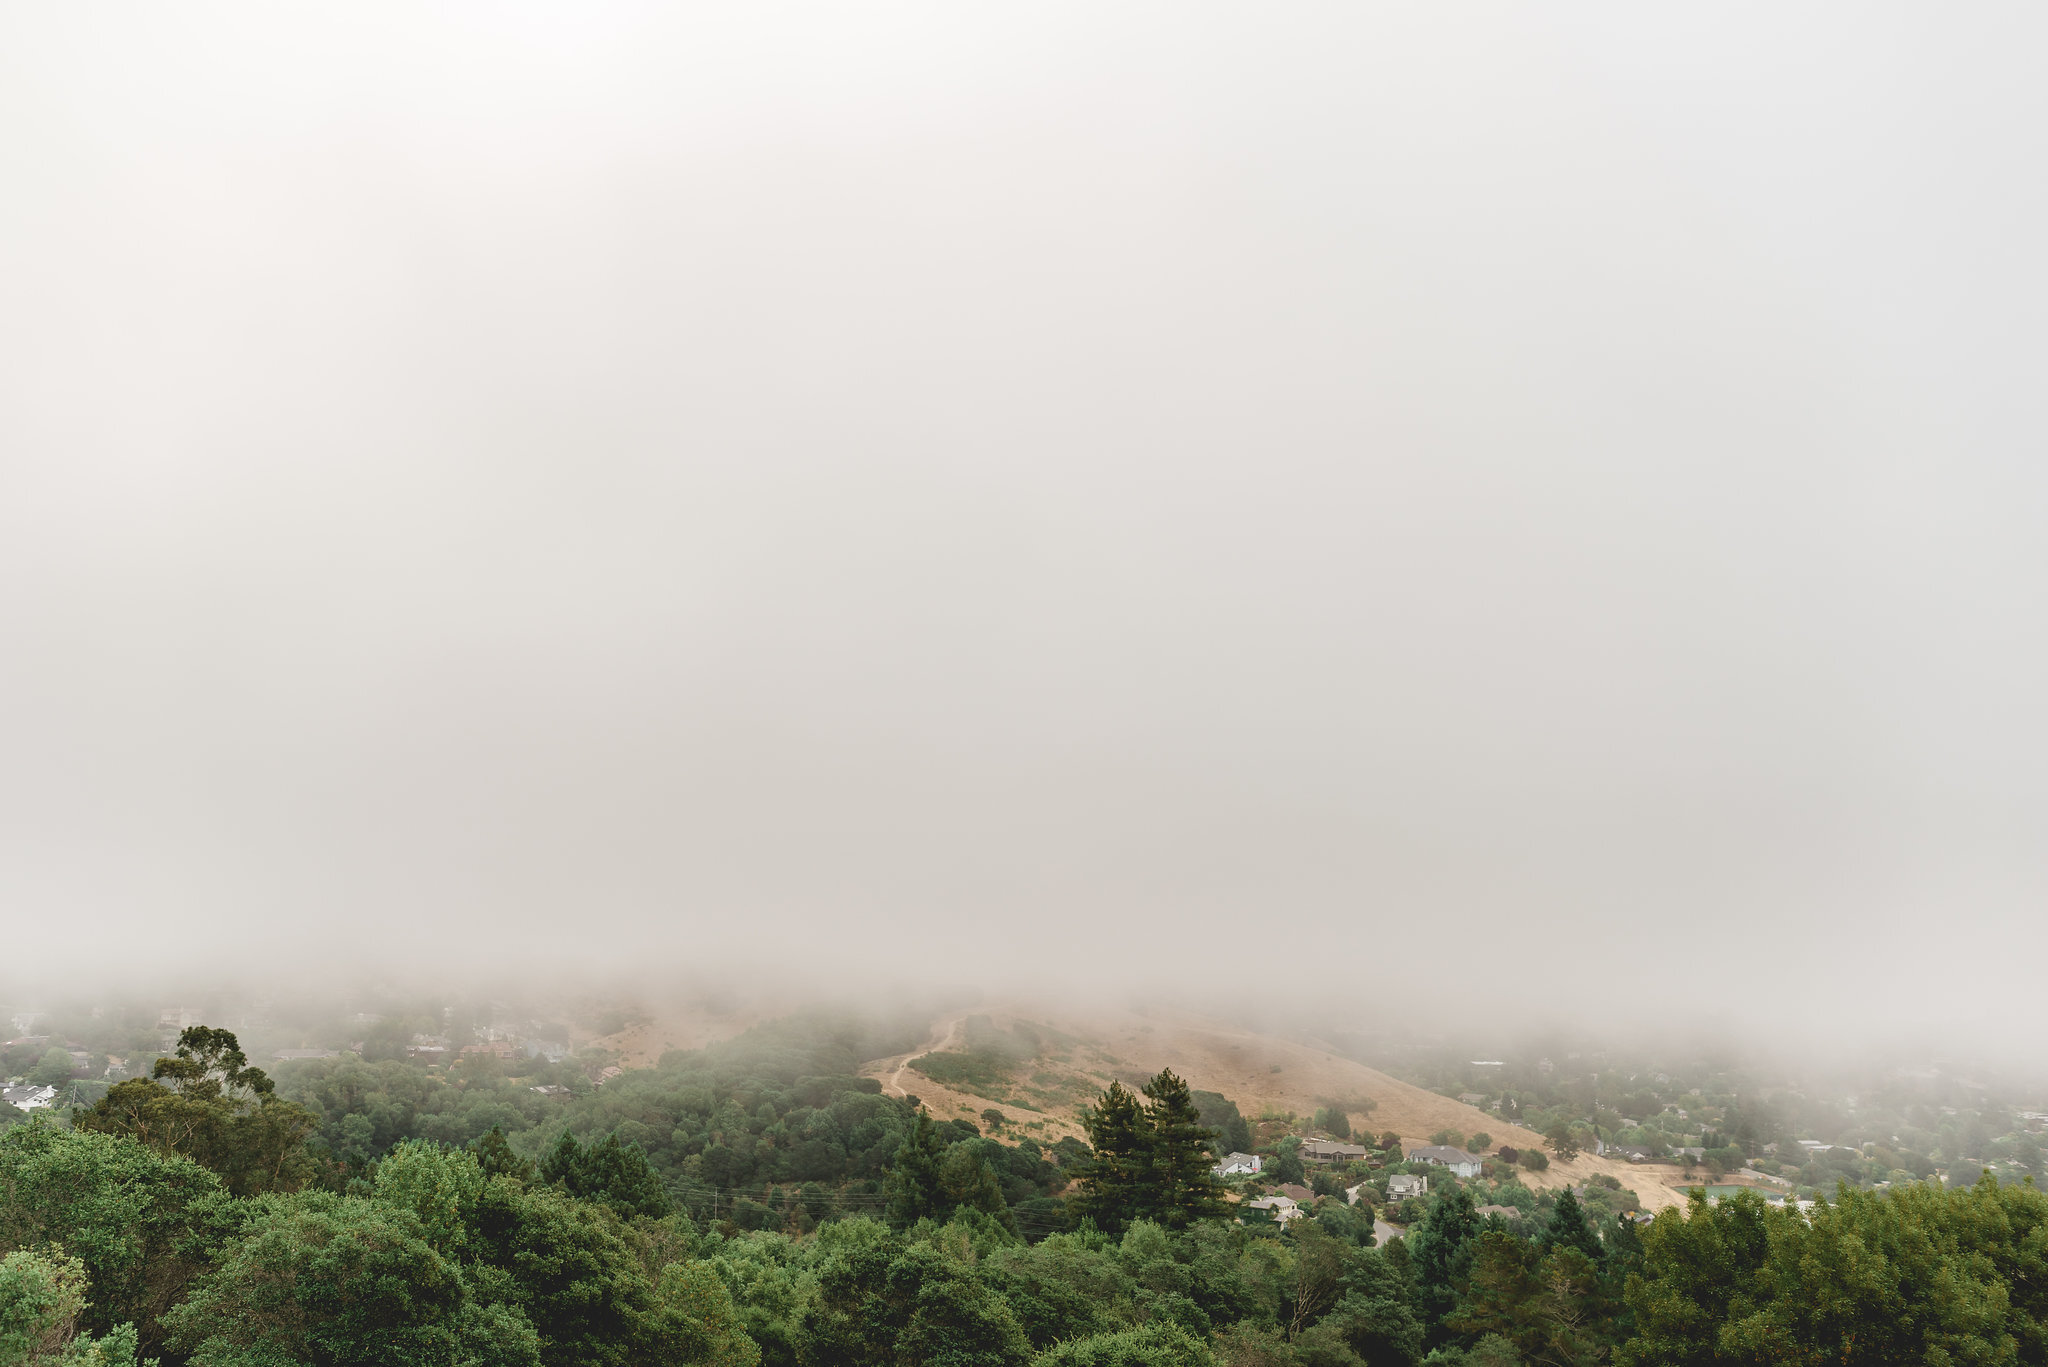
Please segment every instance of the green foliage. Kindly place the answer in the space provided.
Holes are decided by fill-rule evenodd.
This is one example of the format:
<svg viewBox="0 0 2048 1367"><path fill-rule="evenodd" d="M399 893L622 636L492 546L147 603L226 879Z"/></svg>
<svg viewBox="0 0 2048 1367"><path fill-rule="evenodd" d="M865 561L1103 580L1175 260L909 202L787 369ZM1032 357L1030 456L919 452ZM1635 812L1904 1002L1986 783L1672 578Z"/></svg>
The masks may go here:
<svg viewBox="0 0 2048 1367"><path fill-rule="evenodd" d="M1419 1309L1429 1343L1442 1342L1447 1335L1445 1322L1458 1306L1458 1286L1469 1273L1473 1256L1472 1245L1482 1227L1469 1191L1459 1188L1447 1190L1431 1201L1424 1217L1406 1241L1416 1281Z"/></svg>
<svg viewBox="0 0 2048 1367"><path fill-rule="evenodd" d="M622 1144L616 1130L597 1143L587 1146L579 1145L573 1134L565 1132L538 1170L539 1179L560 1187L573 1196L608 1206L620 1215L659 1218L670 1213L672 1206L668 1193L637 1144Z"/></svg>
<svg viewBox="0 0 2048 1367"><path fill-rule="evenodd" d="M278 1363L303 1363L323 1367L406 1367L454 1362L455 1318L466 1296L458 1267L427 1243L419 1219L409 1210L322 1193L257 1198L245 1233L185 1301L162 1317L174 1347L190 1354L195 1367L266 1367Z"/></svg>
<svg viewBox="0 0 2048 1367"><path fill-rule="evenodd" d="M1204 1126L1186 1083L1167 1069L1144 1085L1144 1104L1115 1081L1081 1117L1092 1147L1092 1158L1080 1177L1079 1210L1105 1232L1118 1234L1142 1218L1174 1230L1225 1212L1222 1190L1212 1174L1214 1132Z"/></svg>
<svg viewBox="0 0 2048 1367"><path fill-rule="evenodd" d="M1029 1342L1009 1305L982 1279L929 1244L907 1241L879 1224L855 1220L829 1226L821 1236L829 1250L817 1273L817 1295L804 1320L810 1367L865 1367L883 1363L912 1367L1017 1367L1028 1358Z"/></svg>
<svg viewBox="0 0 2048 1367"><path fill-rule="evenodd" d="M1195 1104L1202 1124L1218 1133L1213 1146L1219 1154L1234 1152L1251 1152L1254 1139L1249 1125L1234 1102L1218 1093L1193 1089L1190 1095Z"/></svg>
<svg viewBox="0 0 2048 1367"><path fill-rule="evenodd" d="M1315 1111L1312 1122L1313 1128L1341 1139L1350 1139L1352 1132L1348 1116L1342 1108L1334 1105L1327 1105Z"/></svg>
<svg viewBox="0 0 2048 1367"><path fill-rule="evenodd" d="M249 1066L233 1032L197 1025L182 1031L175 1056L157 1059L152 1078L121 1081L76 1121L77 1128L130 1137L163 1153L187 1157L220 1175L231 1193L240 1196L299 1189L312 1175L315 1167L304 1149L316 1121L310 1111L275 1096L273 1083L261 1069Z"/></svg>
<svg viewBox="0 0 2048 1367"><path fill-rule="evenodd" d="M2034 1189L1986 1182L1972 1188L1946 1191L1918 1184L1880 1194L1847 1190L1803 1215L1745 1194L1712 1205L1696 1193L1687 1212L1663 1211L1643 1235L1643 1272L1629 1283L1627 1299L1637 1330L1615 1355L1620 1367L1750 1360L1767 1352L1776 1360L1823 1360L1853 1363L2039 1361L2048 1349L2048 1198Z"/></svg>
<svg viewBox="0 0 2048 1367"><path fill-rule="evenodd" d="M27 1075L27 1082L37 1085L61 1085L70 1079L75 1069L75 1063L69 1052L62 1048L52 1047L46 1051Z"/></svg>
<svg viewBox="0 0 2048 1367"><path fill-rule="evenodd" d="M1586 1217L1572 1189L1567 1187L1558 1194L1551 1219L1537 1237L1537 1247L1545 1252L1553 1248L1573 1248L1596 1263L1604 1254L1604 1249L1588 1224Z"/></svg>
<svg viewBox="0 0 2048 1367"><path fill-rule="evenodd" d="M1172 1322L1153 1322L1139 1327L1067 1340L1043 1351L1032 1360L1033 1367L1210 1367L1215 1360L1204 1341Z"/></svg>
<svg viewBox="0 0 2048 1367"><path fill-rule="evenodd" d="M1300 1141L1299 1136L1288 1136L1280 1141L1274 1159L1264 1167L1265 1175L1275 1183L1302 1183L1305 1178L1305 1170L1299 1153Z"/></svg>
<svg viewBox="0 0 2048 1367"><path fill-rule="evenodd" d="M44 1250L17 1250L0 1259L0 1367L134 1367L137 1338L133 1325L118 1325L101 1339L77 1332L84 1312L89 1282L83 1262L55 1248Z"/></svg>
<svg viewBox="0 0 2048 1367"><path fill-rule="evenodd" d="M228 1240L235 1215L217 1177L187 1159L164 1155L123 1137L85 1131L63 1131L40 1121L0 1134L0 1250L36 1249L54 1243L80 1262L93 1290L80 1324L93 1335L111 1335L122 1323L135 1325L144 1352L154 1354L161 1343L156 1321L204 1265L210 1251Z"/></svg>
<svg viewBox="0 0 2048 1367"><path fill-rule="evenodd" d="M1541 1151L1536 1149L1530 1149L1521 1152L1518 1159L1520 1166L1530 1171L1545 1171L1549 1165L1549 1157Z"/></svg>

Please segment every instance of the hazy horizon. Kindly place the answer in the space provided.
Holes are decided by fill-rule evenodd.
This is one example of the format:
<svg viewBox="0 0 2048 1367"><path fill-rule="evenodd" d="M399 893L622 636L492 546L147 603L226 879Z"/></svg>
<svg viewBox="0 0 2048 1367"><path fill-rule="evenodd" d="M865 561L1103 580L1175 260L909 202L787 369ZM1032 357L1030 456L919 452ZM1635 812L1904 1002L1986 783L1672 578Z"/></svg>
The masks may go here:
<svg viewBox="0 0 2048 1367"><path fill-rule="evenodd" d="M2039 12L1735 7L998 7L880 7L27 10L0 23L0 887L8 994L82 975L120 988L274 973L339 984L397 956L414 976L555 973L636 984L742 978L904 990L1157 994L1515 1023L1642 1012L1646 1023L1869 1048L1914 1037L2029 1058L2040 1029L2048 883L2048 538L2038 368L2048 296Z"/></svg>

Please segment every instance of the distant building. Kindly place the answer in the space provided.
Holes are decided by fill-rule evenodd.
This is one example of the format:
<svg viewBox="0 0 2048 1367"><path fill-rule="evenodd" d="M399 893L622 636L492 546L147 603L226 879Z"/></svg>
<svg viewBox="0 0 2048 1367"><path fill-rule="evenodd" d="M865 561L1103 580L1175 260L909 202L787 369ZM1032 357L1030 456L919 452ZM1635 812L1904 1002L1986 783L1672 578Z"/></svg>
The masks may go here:
<svg viewBox="0 0 2048 1367"><path fill-rule="evenodd" d="M1262 1160L1259 1155L1232 1151L1211 1169L1216 1176L1226 1176L1248 1174L1258 1174L1262 1169Z"/></svg>
<svg viewBox="0 0 2048 1367"><path fill-rule="evenodd" d="M1482 1217L1498 1214L1505 1219L1519 1220L1523 1216L1518 1208L1497 1204L1488 1204L1476 1208L1476 1214Z"/></svg>
<svg viewBox="0 0 2048 1367"><path fill-rule="evenodd" d="M1430 1145L1406 1151L1409 1162L1423 1162L1445 1167L1461 1178L1477 1177L1481 1169L1481 1159L1461 1149L1443 1145Z"/></svg>
<svg viewBox="0 0 2048 1367"><path fill-rule="evenodd" d="M1428 1188L1428 1178L1424 1176L1405 1174L1397 1174L1389 1177L1387 1185L1387 1199L1391 1201L1420 1197L1426 1195Z"/></svg>
<svg viewBox="0 0 2048 1367"><path fill-rule="evenodd" d="M1304 1161L1327 1162L1362 1160L1370 1156L1371 1150L1364 1146L1328 1140L1311 1138L1302 1140L1298 1154Z"/></svg>
<svg viewBox="0 0 2048 1367"><path fill-rule="evenodd" d="M272 1057L278 1062L285 1062L314 1059L325 1059L339 1057L339 1051L328 1049L288 1049L276 1051Z"/></svg>
<svg viewBox="0 0 2048 1367"><path fill-rule="evenodd" d="M1263 1216L1283 1225L1302 1215L1298 1201L1282 1195L1262 1198L1245 1203L1245 1210L1261 1212Z"/></svg>
<svg viewBox="0 0 2048 1367"><path fill-rule="evenodd" d="M1463 1104L1476 1107L1486 1102L1487 1098L1482 1094L1466 1092L1459 1094L1457 1099Z"/></svg>
<svg viewBox="0 0 2048 1367"><path fill-rule="evenodd" d="M564 1086L556 1085L534 1085L529 1090L551 1099L566 1099L572 1095L570 1089Z"/></svg>
<svg viewBox="0 0 2048 1367"><path fill-rule="evenodd" d="M1639 1145L1629 1144L1616 1144L1609 1147L1609 1152L1619 1156L1632 1163L1651 1161L1654 1157L1650 1150Z"/></svg>
<svg viewBox="0 0 2048 1367"><path fill-rule="evenodd" d="M0 1091L0 1099L22 1111L32 1111L53 1106L58 1091L52 1086L40 1086L22 1085L7 1087Z"/></svg>
<svg viewBox="0 0 2048 1367"><path fill-rule="evenodd" d="M1315 1198L1315 1194L1310 1188L1294 1183L1286 1183L1278 1186L1276 1190L1279 1195L1285 1196L1299 1203L1312 1202Z"/></svg>
<svg viewBox="0 0 2048 1367"><path fill-rule="evenodd" d="M559 1063L569 1054L568 1045L555 1041L535 1041L529 1040L524 1045L525 1056L530 1059L537 1057L543 1058L549 1063Z"/></svg>

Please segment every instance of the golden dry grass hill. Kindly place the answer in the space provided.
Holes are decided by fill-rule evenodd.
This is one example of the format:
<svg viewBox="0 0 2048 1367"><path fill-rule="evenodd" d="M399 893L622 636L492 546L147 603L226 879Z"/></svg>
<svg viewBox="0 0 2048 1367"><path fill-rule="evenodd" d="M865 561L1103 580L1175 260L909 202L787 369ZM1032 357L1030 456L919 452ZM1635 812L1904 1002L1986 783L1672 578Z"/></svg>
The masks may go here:
<svg viewBox="0 0 2048 1367"><path fill-rule="evenodd" d="M1048 1141L1081 1133L1075 1113L1114 1078L1134 1087L1167 1066L1195 1087L1228 1096L1251 1122L1275 1134L1293 1129L1287 1117L1305 1118L1326 1104L1344 1105L1355 1129L1398 1133L1406 1143L1424 1143L1437 1130L1490 1134L1495 1146L1542 1147L1541 1135L1304 1042L1171 1010L1054 1012L1018 1004L950 1015L938 1021L922 1046L906 1054L871 1061L864 1070L893 1095L916 1095L938 1118L983 1121L985 1111L1000 1111L1007 1131ZM1583 1154L1522 1178L1532 1188L1583 1184L1597 1173L1611 1175L1637 1194L1648 1211L1684 1204L1672 1169Z"/></svg>

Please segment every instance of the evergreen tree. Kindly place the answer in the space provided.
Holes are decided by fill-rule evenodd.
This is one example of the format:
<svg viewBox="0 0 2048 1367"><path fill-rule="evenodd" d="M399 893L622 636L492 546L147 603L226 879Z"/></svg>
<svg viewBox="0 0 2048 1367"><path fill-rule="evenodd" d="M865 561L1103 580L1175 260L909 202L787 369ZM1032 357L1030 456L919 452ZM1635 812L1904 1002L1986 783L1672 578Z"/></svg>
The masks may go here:
<svg viewBox="0 0 2048 1367"><path fill-rule="evenodd" d="M1139 1193L1139 1213L1169 1229L1182 1229L1198 1219L1221 1216L1228 1208L1213 1172L1212 1144L1216 1133L1203 1125L1186 1083L1170 1070L1164 1070L1143 1087L1149 1103L1144 1107L1146 1160L1145 1177Z"/></svg>
<svg viewBox="0 0 2048 1367"><path fill-rule="evenodd" d="M1473 1254L1472 1243L1483 1227L1469 1191L1461 1187L1437 1195L1407 1242L1416 1283L1418 1300L1430 1347L1447 1341L1452 1336L1443 1323L1458 1305L1458 1286L1469 1273Z"/></svg>
<svg viewBox="0 0 2048 1367"><path fill-rule="evenodd" d="M888 1221L896 1229L906 1229L922 1218L943 1218L944 1198L941 1186L940 1165L945 1147L928 1112L919 1106L911 1129L895 1152L889 1182Z"/></svg>
<svg viewBox="0 0 2048 1367"><path fill-rule="evenodd" d="M1079 1180L1078 1211L1106 1233L1119 1235L1140 1212L1139 1189L1149 1164L1148 1119L1135 1096L1114 1080L1094 1106L1083 1110L1081 1118L1092 1152Z"/></svg>
<svg viewBox="0 0 2048 1367"><path fill-rule="evenodd" d="M1574 1248L1596 1263L1604 1256L1604 1248L1588 1224L1584 1211L1571 1188L1567 1186L1560 1193L1551 1218L1536 1240L1538 1248L1546 1252L1559 1247Z"/></svg>
<svg viewBox="0 0 2048 1367"><path fill-rule="evenodd" d="M524 1181L530 1181L535 1175L535 1165L513 1151L501 1127L494 1125L490 1131L471 1143L469 1148L476 1156L480 1167L486 1176L505 1175Z"/></svg>

